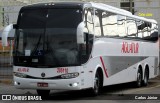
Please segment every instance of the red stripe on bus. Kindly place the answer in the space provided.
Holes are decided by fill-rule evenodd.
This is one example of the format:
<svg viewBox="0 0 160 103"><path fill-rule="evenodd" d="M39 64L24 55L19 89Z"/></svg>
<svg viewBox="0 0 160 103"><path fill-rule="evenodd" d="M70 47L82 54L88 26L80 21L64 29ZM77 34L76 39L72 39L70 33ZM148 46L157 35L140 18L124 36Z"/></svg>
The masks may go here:
<svg viewBox="0 0 160 103"><path fill-rule="evenodd" d="M104 71L107 78L108 78L107 68L106 70L102 57L100 55L100 58Z"/></svg>

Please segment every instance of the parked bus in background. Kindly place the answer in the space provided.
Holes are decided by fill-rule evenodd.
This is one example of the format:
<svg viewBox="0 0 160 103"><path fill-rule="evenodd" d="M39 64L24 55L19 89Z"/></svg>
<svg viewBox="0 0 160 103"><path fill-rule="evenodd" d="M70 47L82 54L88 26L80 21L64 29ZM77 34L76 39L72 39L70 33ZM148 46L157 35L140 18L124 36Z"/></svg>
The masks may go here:
<svg viewBox="0 0 160 103"><path fill-rule="evenodd" d="M159 49L156 42L158 41L158 30L157 22L152 20L132 15L130 12L101 3L71 2L61 2L59 3L44 3L31 5L22 7L19 13L17 24L13 26L16 30L15 35L15 41L13 61L14 63L13 69L14 75L14 85L20 89L35 89L39 95L44 96L49 95L50 90L76 90L89 89L92 94L97 95L103 86L130 82L134 82L139 87L148 85L148 80L157 76L159 72ZM6 36L3 36L4 46L6 43ZM4 35L8 33L5 31Z"/></svg>

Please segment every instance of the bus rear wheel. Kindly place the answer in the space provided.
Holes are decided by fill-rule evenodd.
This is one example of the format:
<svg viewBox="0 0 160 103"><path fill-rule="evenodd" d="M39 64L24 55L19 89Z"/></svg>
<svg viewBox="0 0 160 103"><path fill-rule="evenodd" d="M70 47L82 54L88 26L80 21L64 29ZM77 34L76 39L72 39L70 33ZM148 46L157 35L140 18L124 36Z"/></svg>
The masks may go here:
<svg viewBox="0 0 160 103"><path fill-rule="evenodd" d="M149 72L146 68L144 76L143 85L146 86L148 85L149 73Z"/></svg>
<svg viewBox="0 0 160 103"><path fill-rule="evenodd" d="M139 69L137 73L137 76L136 87L141 87L142 85L142 73L140 69Z"/></svg>
<svg viewBox="0 0 160 103"><path fill-rule="evenodd" d="M42 97L42 99L45 99L49 97L50 90L37 90L38 95Z"/></svg>

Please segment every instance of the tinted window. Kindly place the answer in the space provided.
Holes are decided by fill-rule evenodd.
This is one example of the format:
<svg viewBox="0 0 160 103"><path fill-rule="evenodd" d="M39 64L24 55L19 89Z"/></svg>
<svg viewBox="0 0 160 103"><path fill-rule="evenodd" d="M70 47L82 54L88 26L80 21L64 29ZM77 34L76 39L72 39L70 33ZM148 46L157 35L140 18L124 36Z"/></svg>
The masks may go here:
<svg viewBox="0 0 160 103"><path fill-rule="evenodd" d="M82 11L81 11L78 9L50 9L48 13L48 18L47 27L58 28L77 28L77 26L80 22L82 17L81 14L82 16Z"/></svg>
<svg viewBox="0 0 160 103"><path fill-rule="evenodd" d="M76 8L71 9L66 8L62 9L58 8L59 9L47 9L41 10L43 9L24 10L21 12L18 24L18 28L19 27L16 31L16 42L14 60L14 65L15 65L38 67L38 66L51 67L74 66L79 65L80 61L80 57L79 55L81 51L81 49L79 49L79 44L77 44L77 28L78 24L82 21L82 12L80 9Z"/></svg>
<svg viewBox="0 0 160 103"><path fill-rule="evenodd" d="M79 9L35 9L31 10L25 10L21 13L20 14L19 24L19 28L46 28L44 27L53 28L77 28L77 26L82 20L82 11Z"/></svg>
<svg viewBox="0 0 160 103"><path fill-rule="evenodd" d="M47 11L46 9L42 10L44 9L39 9L37 10L26 10L24 11L20 14L19 25L20 28L44 28L46 23L46 19Z"/></svg>

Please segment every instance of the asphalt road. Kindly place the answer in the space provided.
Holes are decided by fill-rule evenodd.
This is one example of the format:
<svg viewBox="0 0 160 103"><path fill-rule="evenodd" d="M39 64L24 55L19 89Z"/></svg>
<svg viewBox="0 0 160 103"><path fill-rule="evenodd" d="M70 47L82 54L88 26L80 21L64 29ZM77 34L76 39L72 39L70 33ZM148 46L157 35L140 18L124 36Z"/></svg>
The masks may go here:
<svg viewBox="0 0 160 103"><path fill-rule="evenodd" d="M132 83L123 84L111 86L107 86L103 88L103 92L99 95L95 97L90 96L87 91L51 91L49 98L43 101L28 101L30 103L45 103L43 102L50 103L67 103L65 102L74 103L114 103L129 103L127 102L134 103L160 103L160 78L157 78L149 81L149 85L147 87L135 88ZM9 85L5 84L0 84L0 94L14 94L30 96L37 96L37 94L35 90L21 90L17 89L12 85L14 84ZM154 100L150 100L136 99L139 97L149 97L147 96L155 97L159 98ZM10 103L10 102L14 103L21 102L19 103L26 102L26 101L0 101L0 103Z"/></svg>

